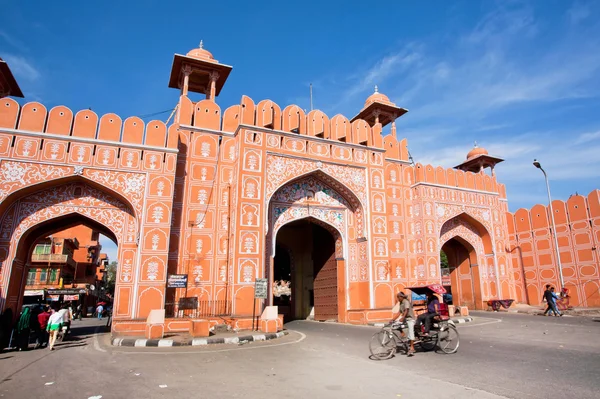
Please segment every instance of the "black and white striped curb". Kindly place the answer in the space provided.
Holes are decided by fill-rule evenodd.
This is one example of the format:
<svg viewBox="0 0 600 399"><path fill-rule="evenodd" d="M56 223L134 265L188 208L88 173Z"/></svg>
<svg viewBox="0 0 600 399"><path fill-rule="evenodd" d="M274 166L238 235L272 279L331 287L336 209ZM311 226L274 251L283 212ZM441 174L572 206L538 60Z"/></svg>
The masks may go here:
<svg viewBox="0 0 600 399"><path fill-rule="evenodd" d="M469 316L466 317L454 318L453 318L449 320L451 323L456 324L461 324L473 321L473 317ZM369 323L368 325L376 327L383 327L389 323L385 323L381 322L379 323Z"/></svg>
<svg viewBox="0 0 600 399"><path fill-rule="evenodd" d="M244 344L250 342L272 340L288 335L288 331L282 331L284 332L261 334L234 337L218 338L195 338L185 341L175 341L172 339L146 339L124 338L116 338L112 340L112 345L115 346L140 347L164 347L187 346L201 346L215 344Z"/></svg>

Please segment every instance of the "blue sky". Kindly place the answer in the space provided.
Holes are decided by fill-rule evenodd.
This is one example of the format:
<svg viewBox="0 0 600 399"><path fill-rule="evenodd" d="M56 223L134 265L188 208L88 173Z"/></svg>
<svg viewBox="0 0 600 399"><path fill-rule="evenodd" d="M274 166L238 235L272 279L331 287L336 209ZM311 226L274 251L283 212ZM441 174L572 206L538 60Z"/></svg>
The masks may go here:
<svg viewBox="0 0 600 399"><path fill-rule="evenodd" d="M202 39L217 60L235 67L217 101L223 110L247 94L257 102L268 97L282 106L293 103L309 109L309 83L314 83L314 105L331 116L340 112L350 117L356 114L375 85L398 105L411 111L398 120L398 135L406 138L415 161L453 167L463 159L475 141L506 161L497 167L498 180L507 184L510 210L547 202L543 175L530 164L537 157L549 173L553 197L565 199L576 192L586 194L600 186L600 1L462 1L397 2L366 3L362 1L246 2L111 2L62 5L52 2L3 2L0 17L0 56L8 61L28 100L39 100L49 107L61 104L77 109L92 107L97 113L116 112L122 116L145 115L174 108L179 92L167 87L173 53L185 53ZM150 118L168 119L169 112Z"/></svg>

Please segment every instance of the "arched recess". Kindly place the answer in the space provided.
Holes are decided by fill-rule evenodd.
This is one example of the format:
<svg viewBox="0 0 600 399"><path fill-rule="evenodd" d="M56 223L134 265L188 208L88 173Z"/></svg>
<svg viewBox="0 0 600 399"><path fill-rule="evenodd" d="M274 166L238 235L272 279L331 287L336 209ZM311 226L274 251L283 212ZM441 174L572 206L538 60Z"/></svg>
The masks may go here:
<svg viewBox="0 0 600 399"><path fill-rule="evenodd" d="M305 219L324 228L334 237L335 249L332 260L336 264L337 274L338 312L337 320L345 321L346 315L346 304L347 280L345 262L348 256L350 246L364 245L366 249L366 242L357 243L357 239L364 236L364 225L361 201L347 189L342 191L337 189L344 186L321 171L312 172L295 178L278 188L268 200L267 225L265 264L268 266L265 272L267 278L272 279L275 252L276 238L281 228L289 223Z"/></svg>
<svg viewBox="0 0 600 399"><path fill-rule="evenodd" d="M30 258L33 242L42 236L78 224L85 224L93 226L118 244L120 266L124 250L136 248L137 225L134 211L126 204L122 202L107 189L98 189L82 181L72 182L46 188L13 200L11 204L7 204L6 210L0 215L0 293L0 311L9 306L15 311L21 303L24 286L24 272ZM134 264L129 264L129 270L122 266L118 272L121 282L126 275L129 283L133 282L133 272ZM117 307L118 298L115 298L115 310Z"/></svg>
<svg viewBox="0 0 600 399"><path fill-rule="evenodd" d="M340 241L339 231L334 227L310 216L289 221L278 230L274 240L279 248L277 255L273 259L272 275L278 279L270 278L276 285L271 284L273 303L279 306L283 306L282 313L289 319L300 319L311 317L320 321L332 320L336 321L344 317L344 297L338 295L340 286L344 287L344 268L343 259L338 258L337 245ZM285 283L291 291L291 298L287 302L275 297L276 288L281 289ZM281 261L281 257L286 258L288 262L294 261L293 267L289 264L289 271L276 269L275 264L279 267L284 266ZM280 278L285 276L286 272L290 276L282 283Z"/></svg>
<svg viewBox="0 0 600 399"><path fill-rule="evenodd" d="M457 306L466 306L472 309L481 309L483 304L479 269L478 256L475 247L468 241L459 236L454 236L443 244L442 249L447 257L450 270L450 277L451 283L449 291L452 295L453 304Z"/></svg>
<svg viewBox="0 0 600 399"><path fill-rule="evenodd" d="M486 228L481 223L467 213L462 213L444 222L440 229L439 249L445 252L450 263L452 291L458 291L458 296L452 295L457 298L454 302L463 306L468 306L475 309L484 309L483 301L496 296L498 283L493 244L491 237Z"/></svg>

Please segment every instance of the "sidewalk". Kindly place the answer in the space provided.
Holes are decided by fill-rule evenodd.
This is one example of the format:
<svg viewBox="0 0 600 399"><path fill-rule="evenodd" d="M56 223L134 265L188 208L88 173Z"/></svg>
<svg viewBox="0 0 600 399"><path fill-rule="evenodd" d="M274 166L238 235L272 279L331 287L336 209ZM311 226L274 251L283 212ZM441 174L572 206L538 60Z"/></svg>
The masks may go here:
<svg viewBox="0 0 600 399"><path fill-rule="evenodd" d="M523 304L516 304L508 309L508 313L518 313L534 315L543 315L543 314L547 306L534 306ZM574 308L563 311L564 315L577 316L596 317L600 317L600 308Z"/></svg>
<svg viewBox="0 0 600 399"><path fill-rule="evenodd" d="M246 331L230 332L218 333L211 337L193 338L188 334L170 334L161 339L146 339L131 337L126 337L120 338L116 337L111 339L111 345L116 346L141 347L162 347L185 346L200 346L216 344L235 344L242 345L250 342L272 340L288 335L287 331L275 333L266 333Z"/></svg>

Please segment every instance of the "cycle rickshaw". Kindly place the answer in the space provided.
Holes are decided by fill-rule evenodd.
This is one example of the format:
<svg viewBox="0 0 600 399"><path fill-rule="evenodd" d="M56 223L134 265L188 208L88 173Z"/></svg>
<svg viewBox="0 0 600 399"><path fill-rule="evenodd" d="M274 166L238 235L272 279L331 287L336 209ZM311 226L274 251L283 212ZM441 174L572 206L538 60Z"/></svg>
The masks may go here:
<svg viewBox="0 0 600 399"><path fill-rule="evenodd" d="M443 296L446 292L445 288L439 284L432 285L406 288L415 294L421 296L431 293L437 294L440 300L439 309L439 313L434 317L431 329L429 334L424 334L421 329L421 326L415 326L415 345L419 346L425 351L430 351L437 348L446 354L452 354L457 352L459 345L459 335L455 325L449 318L448 309L448 305L443 302ZM408 352L409 344L408 338L401 332L407 328L407 324L395 321L385 325L379 332L375 333L371 339L369 347L373 358L377 360L383 360L391 358L394 354L398 352L406 354ZM418 305L413 301L414 307ZM426 311L426 303L424 307Z"/></svg>

